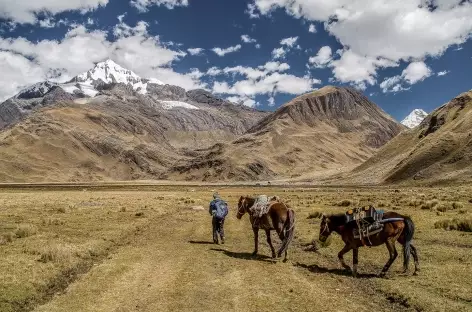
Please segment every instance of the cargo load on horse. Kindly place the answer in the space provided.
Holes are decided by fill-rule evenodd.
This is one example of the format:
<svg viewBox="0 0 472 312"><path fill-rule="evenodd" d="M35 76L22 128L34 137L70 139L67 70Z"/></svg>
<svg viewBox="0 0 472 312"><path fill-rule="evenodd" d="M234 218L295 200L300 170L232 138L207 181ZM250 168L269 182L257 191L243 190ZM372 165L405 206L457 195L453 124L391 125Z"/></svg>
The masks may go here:
<svg viewBox="0 0 472 312"><path fill-rule="evenodd" d="M381 220L383 219L384 211L382 210L377 210L372 206L367 207L356 208L349 210L345 213L346 219L346 224L352 223L356 225L353 228L353 232L354 238L359 239L366 245L365 240L366 239L368 240L369 237L382 231L384 224ZM369 241L370 245L372 245Z"/></svg>
<svg viewBox="0 0 472 312"><path fill-rule="evenodd" d="M278 202L279 198L275 196L270 197L266 195L259 195L255 200L254 204L249 208L249 212L253 217L253 226L258 227L260 222L260 219L269 212L270 207L273 202ZM269 227L271 226L270 224Z"/></svg>

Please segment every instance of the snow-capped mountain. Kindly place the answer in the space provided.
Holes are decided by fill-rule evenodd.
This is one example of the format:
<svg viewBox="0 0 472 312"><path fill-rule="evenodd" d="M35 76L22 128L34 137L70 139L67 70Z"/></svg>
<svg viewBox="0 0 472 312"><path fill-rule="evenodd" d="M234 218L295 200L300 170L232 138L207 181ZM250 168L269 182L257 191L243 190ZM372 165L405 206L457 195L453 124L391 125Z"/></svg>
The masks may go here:
<svg viewBox="0 0 472 312"><path fill-rule="evenodd" d="M147 88L148 84L152 84L163 85L164 83L154 78L148 79L142 78L140 77L132 71L124 68L109 59L105 61L97 63L94 68L77 76L71 80L68 84L70 87L67 91L71 93L75 91L73 87L77 84L76 88L81 90L89 96L94 96L93 92L91 92L90 87L95 89L101 85L113 83L124 83L132 86L134 90L143 94L147 93Z"/></svg>
<svg viewBox="0 0 472 312"><path fill-rule="evenodd" d="M424 110L420 109L414 109L406 118L401 121L402 122L400 123L409 128L414 128L420 124L428 114Z"/></svg>
<svg viewBox="0 0 472 312"><path fill-rule="evenodd" d="M21 90L18 94L14 96L14 98L19 99L23 99L38 98L42 97L50 91L53 87L58 86L58 84L53 82L47 81L43 81L45 82L40 82Z"/></svg>

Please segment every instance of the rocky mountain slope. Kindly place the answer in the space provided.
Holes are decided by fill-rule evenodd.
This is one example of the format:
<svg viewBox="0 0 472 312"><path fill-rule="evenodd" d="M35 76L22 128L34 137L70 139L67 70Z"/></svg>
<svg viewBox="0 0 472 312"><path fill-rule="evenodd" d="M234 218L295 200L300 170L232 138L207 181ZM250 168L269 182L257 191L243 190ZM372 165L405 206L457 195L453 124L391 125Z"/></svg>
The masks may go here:
<svg viewBox="0 0 472 312"><path fill-rule="evenodd" d="M406 117L400 123L409 128L414 128L418 126L426 117L428 115L424 110L420 109L415 109Z"/></svg>
<svg viewBox="0 0 472 312"><path fill-rule="evenodd" d="M472 180L472 174L472 90L458 96L448 103L440 107L427 116L418 127L402 133L387 144L373 157L354 170L350 177L346 177L351 183L385 183L411 181L415 180L426 181L451 180Z"/></svg>
<svg viewBox="0 0 472 312"><path fill-rule="evenodd" d="M404 128L360 93L351 89L332 87L325 87L317 91L303 95L284 105L250 129L246 134L228 144L218 144L208 149L198 150L195 159L181 161L169 171L169 176L174 179L202 180L235 180L270 179L277 177L293 178L328 170L344 170L361 163L373 155L377 149L399 133Z"/></svg>
<svg viewBox="0 0 472 312"><path fill-rule="evenodd" d="M176 86L148 82L145 93L137 87L134 74L125 71L129 76L124 84L123 77L117 79L108 69L99 74L103 66L100 62L81 84L87 83L94 92L89 95L69 88L71 83L63 84L44 82L27 88L14 97L0 104L0 145L0 182L52 181L125 180L164 177L167 170L176 161L192 157L191 149L208 147L218 142L232 141L252 127L267 114L241 105L237 105L216 97L204 90L185 90ZM98 78L91 82L89 77Z"/></svg>

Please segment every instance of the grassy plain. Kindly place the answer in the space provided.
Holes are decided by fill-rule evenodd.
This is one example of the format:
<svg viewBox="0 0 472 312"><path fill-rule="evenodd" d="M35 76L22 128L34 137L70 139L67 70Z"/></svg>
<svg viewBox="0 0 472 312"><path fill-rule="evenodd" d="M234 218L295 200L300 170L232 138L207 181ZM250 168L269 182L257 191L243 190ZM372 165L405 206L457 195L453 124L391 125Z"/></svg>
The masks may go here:
<svg viewBox="0 0 472 312"><path fill-rule="evenodd" d="M472 218L472 187L424 188L351 188L217 186L173 185L137 186L129 185L23 187L3 188L0 193L0 311L319 311L472 311L472 234L467 226L451 226L455 224L468 224ZM394 264L387 278L376 278L389 254L385 247L363 248L360 252L359 278L353 278L340 269L336 255L343 245L338 235L332 238L332 244L316 253L303 251L303 245L318 237L319 219L307 218L317 212L342 212L351 206L372 204L381 209L394 210L412 217L416 225L415 243L419 251L421 270L419 276L401 275L401 256ZM290 204L296 213L296 237L290 249L290 262L272 261L264 235L260 233L260 257L250 257L254 244L247 215L240 221L235 218L237 201L240 195L261 194L279 195ZM213 190L217 190L230 203L230 213L226 223L227 241L225 245L211 245L210 219L206 210Z"/></svg>

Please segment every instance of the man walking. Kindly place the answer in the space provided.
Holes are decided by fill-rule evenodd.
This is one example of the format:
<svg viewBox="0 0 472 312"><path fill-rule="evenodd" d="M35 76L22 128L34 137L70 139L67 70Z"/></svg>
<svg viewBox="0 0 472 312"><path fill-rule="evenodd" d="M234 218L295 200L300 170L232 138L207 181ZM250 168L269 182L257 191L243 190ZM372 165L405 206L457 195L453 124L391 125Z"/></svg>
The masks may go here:
<svg viewBox="0 0 472 312"><path fill-rule="evenodd" d="M225 218L228 213L228 206L226 202L220 198L219 193L213 193L213 199L210 203L209 210L210 215L212 215L213 239L214 243L218 245L218 234L221 239L221 243L223 244L225 243L224 228L224 224Z"/></svg>

